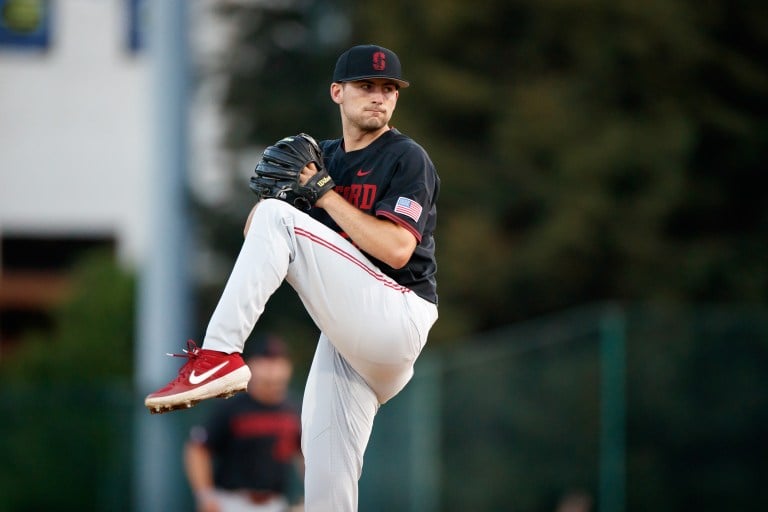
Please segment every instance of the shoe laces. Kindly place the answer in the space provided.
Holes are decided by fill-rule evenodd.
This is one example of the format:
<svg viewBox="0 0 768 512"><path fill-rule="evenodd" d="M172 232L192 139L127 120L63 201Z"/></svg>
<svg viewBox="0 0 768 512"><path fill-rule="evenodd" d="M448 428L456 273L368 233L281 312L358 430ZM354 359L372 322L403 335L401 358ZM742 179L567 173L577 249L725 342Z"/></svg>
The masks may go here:
<svg viewBox="0 0 768 512"><path fill-rule="evenodd" d="M183 349L181 354L175 353L166 353L167 356L174 357L180 357L187 358L187 361L179 370L178 376L174 381L182 379L186 377L193 367L194 362L201 356L201 350L192 339L186 342L186 349Z"/></svg>
<svg viewBox="0 0 768 512"><path fill-rule="evenodd" d="M184 354L166 353L167 356L174 357L185 357L191 360L199 357L201 349L196 344L193 340L187 340L187 348L183 350Z"/></svg>

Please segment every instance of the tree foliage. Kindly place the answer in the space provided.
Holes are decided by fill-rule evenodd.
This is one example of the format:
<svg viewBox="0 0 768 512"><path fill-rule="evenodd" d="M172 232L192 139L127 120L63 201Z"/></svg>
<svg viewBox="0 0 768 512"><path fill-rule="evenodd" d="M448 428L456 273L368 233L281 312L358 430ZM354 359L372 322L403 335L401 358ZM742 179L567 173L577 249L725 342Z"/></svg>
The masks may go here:
<svg viewBox="0 0 768 512"><path fill-rule="evenodd" d="M83 384L97 381L130 380L133 367L133 348L135 325L134 307L135 279L131 274L119 267L111 253L94 252L81 259L72 271L72 295L53 311L53 332L43 331L29 331L13 354L12 364L0 366L0 381L42 384L60 383Z"/></svg>
<svg viewBox="0 0 768 512"><path fill-rule="evenodd" d="M596 299L766 300L768 283L763 249L768 227L766 191L754 189L767 154L768 70L765 59L767 10L761 2L642 2L560 1L468 3L450 0L443 2L400 3L361 8L355 14L358 32L400 49L415 87L404 94L399 107L400 121L430 149L445 183L440 215L440 282L446 309L472 304L473 328L485 328L530 315Z"/></svg>
<svg viewBox="0 0 768 512"><path fill-rule="evenodd" d="M468 3L458 0L348 5L351 34L343 43L323 46L310 36L289 51L278 45L267 16L289 17L311 35L324 28L309 16L301 22L294 14L268 12L239 22L250 27L238 42L241 55L264 54L247 71L243 65L233 70L228 104L235 115L233 145L263 143L299 128L335 137L326 89L335 56L349 44L375 42L397 50L413 86L402 92L393 124L422 143L434 159L443 182L438 231L439 281L442 318L434 330L438 340L496 326L574 304L603 299L632 299L759 301L768 298L768 271L763 261L768 224L768 191L756 185L768 152L768 65L765 60L767 12L762 2L615 2L558 0Z"/></svg>
<svg viewBox="0 0 768 512"><path fill-rule="evenodd" d="M238 11L236 49L246 59L259 54L251 68L224 66L231 80L226 105L232 116L230 145L234 150L263 145L300 128L321 138L339 135L327 91L334 59L351 44L378 43L397 51L412 87L402 91L392 124L427 148L442 179L437 235L440 318L429 337L432 346L571 306L603 300L662 303L764 303L768 298L768 189L759 185L768 156L768 8L758 0L699 2L688 0L629 2L538 0L467 2L461 0L367 3L285 2L283 13L269 12L270 17L287 17L303 27L303 44L280 45L263 13ZM732 344L670 329L668 335L634 341L629 360L628 504L640 510L720 509L749 504L758 490L750 448L764 443L765 402L751 392L765 361L765 341L753 334ZM594 470L561 465L552 473L537 465L543 456L559 462L566 443L578 443L580 433L556 432L538 445L509 447L502 437L490 448L507 454L485 482L503 481L512 459L529 456L520 473L546 486L568 475L583 479ZM506 403L497 410L531 422L508 422L540 433L559 428L522 392L518 408ZM549 375L526 371L526 361L517 361L502 372L477 379L479 389L498 390L495 378L519 379L526 385L546 385ZM563 387L549 399L582 404L578 366L565 365L552 374ZM324 45L322 35L331 28L314 15L335 6L346 15L350 32ZM467 504L492 498L459 480L453 488L466 492ZM465 439L460 425L451 422L446 433ZM496 424L481 433L494 441L501 431ZM452 400L460 399L469 383L458 382ZM530 510L548 508L528 494ZM477 454L460 453L455 468ZM490 396L472 396L471 410ZM516 499L527 496L523 484L513 491ZM484 428L488 418L467 415Z"/></svg>

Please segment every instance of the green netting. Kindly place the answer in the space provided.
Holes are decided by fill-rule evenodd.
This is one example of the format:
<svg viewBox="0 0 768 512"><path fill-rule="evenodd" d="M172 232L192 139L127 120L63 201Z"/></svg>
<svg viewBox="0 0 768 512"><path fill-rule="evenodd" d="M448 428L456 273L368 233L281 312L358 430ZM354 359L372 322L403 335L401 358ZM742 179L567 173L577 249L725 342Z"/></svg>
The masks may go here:
<svg viewBox="0 0 768 512"><path fill-rule="evenodd" d="M768 499L764 482L768 474L761 459L768 446L768 316L765 308L721 307L673 308L634 307L621 310L612 305L596 305L475 337L449 350L428 350L409 386L395 401L382 407L366 459L361 510L531 512L555 511L568 496L586 497L593 511L751 510ZM424 440L425 423L435 439L426 438L427 448L414 445L416 439Z"/></svg>
<svg viewBox="0 0 768 512"><path fill-rule="evenodd" d="M365 460L360 499L361 512L546 512L555 512L565 496L588 496L592 512L757 510L768 498L765 459L768 442L768 309L756 307L636 307L620 309L610 305L595 305L463 340L446 349L428 347L418 364L416 376L403 392L380 410ZM59 385L0 388L0 512L43 510L131 510L136 418L145 413L128 385L94 385L75 388ZM158 417L169 425L171 453L178 452L174 473L167 476L167 492L174 495L181 511L191 509L190 493L181 473L181 448L188 426L206 410L204 404L195 409Z"/></svg>

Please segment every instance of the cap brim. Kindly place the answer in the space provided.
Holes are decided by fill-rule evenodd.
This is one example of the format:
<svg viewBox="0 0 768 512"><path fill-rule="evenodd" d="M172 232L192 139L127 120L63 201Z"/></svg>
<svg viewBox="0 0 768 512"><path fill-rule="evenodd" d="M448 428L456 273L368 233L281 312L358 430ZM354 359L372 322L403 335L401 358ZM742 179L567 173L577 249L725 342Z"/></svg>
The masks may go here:
<svg viewBox="0 0 768 512"><path fill-rule="evenodd" d="M407 88L411 84L407 81L401 79L390 77L378 75L362 75L364 76L349 77L342 80L338 80L338 82L348 82L364 80L369 79L385 79L390 80L398 84L402 88Z"/></svg>

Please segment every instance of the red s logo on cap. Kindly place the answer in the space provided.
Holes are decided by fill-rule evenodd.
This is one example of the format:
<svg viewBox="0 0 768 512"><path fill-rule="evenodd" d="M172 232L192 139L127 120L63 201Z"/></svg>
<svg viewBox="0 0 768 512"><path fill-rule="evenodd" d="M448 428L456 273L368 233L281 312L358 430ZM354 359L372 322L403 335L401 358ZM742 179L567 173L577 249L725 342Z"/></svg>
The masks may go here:
<svg viewBox="0 0 768 512"><path fill-rule="evenodd" d="M385 70L386 66L386 57L384 52L375 52L372 57L372 66L374 70L381 71Z"/></svg>

